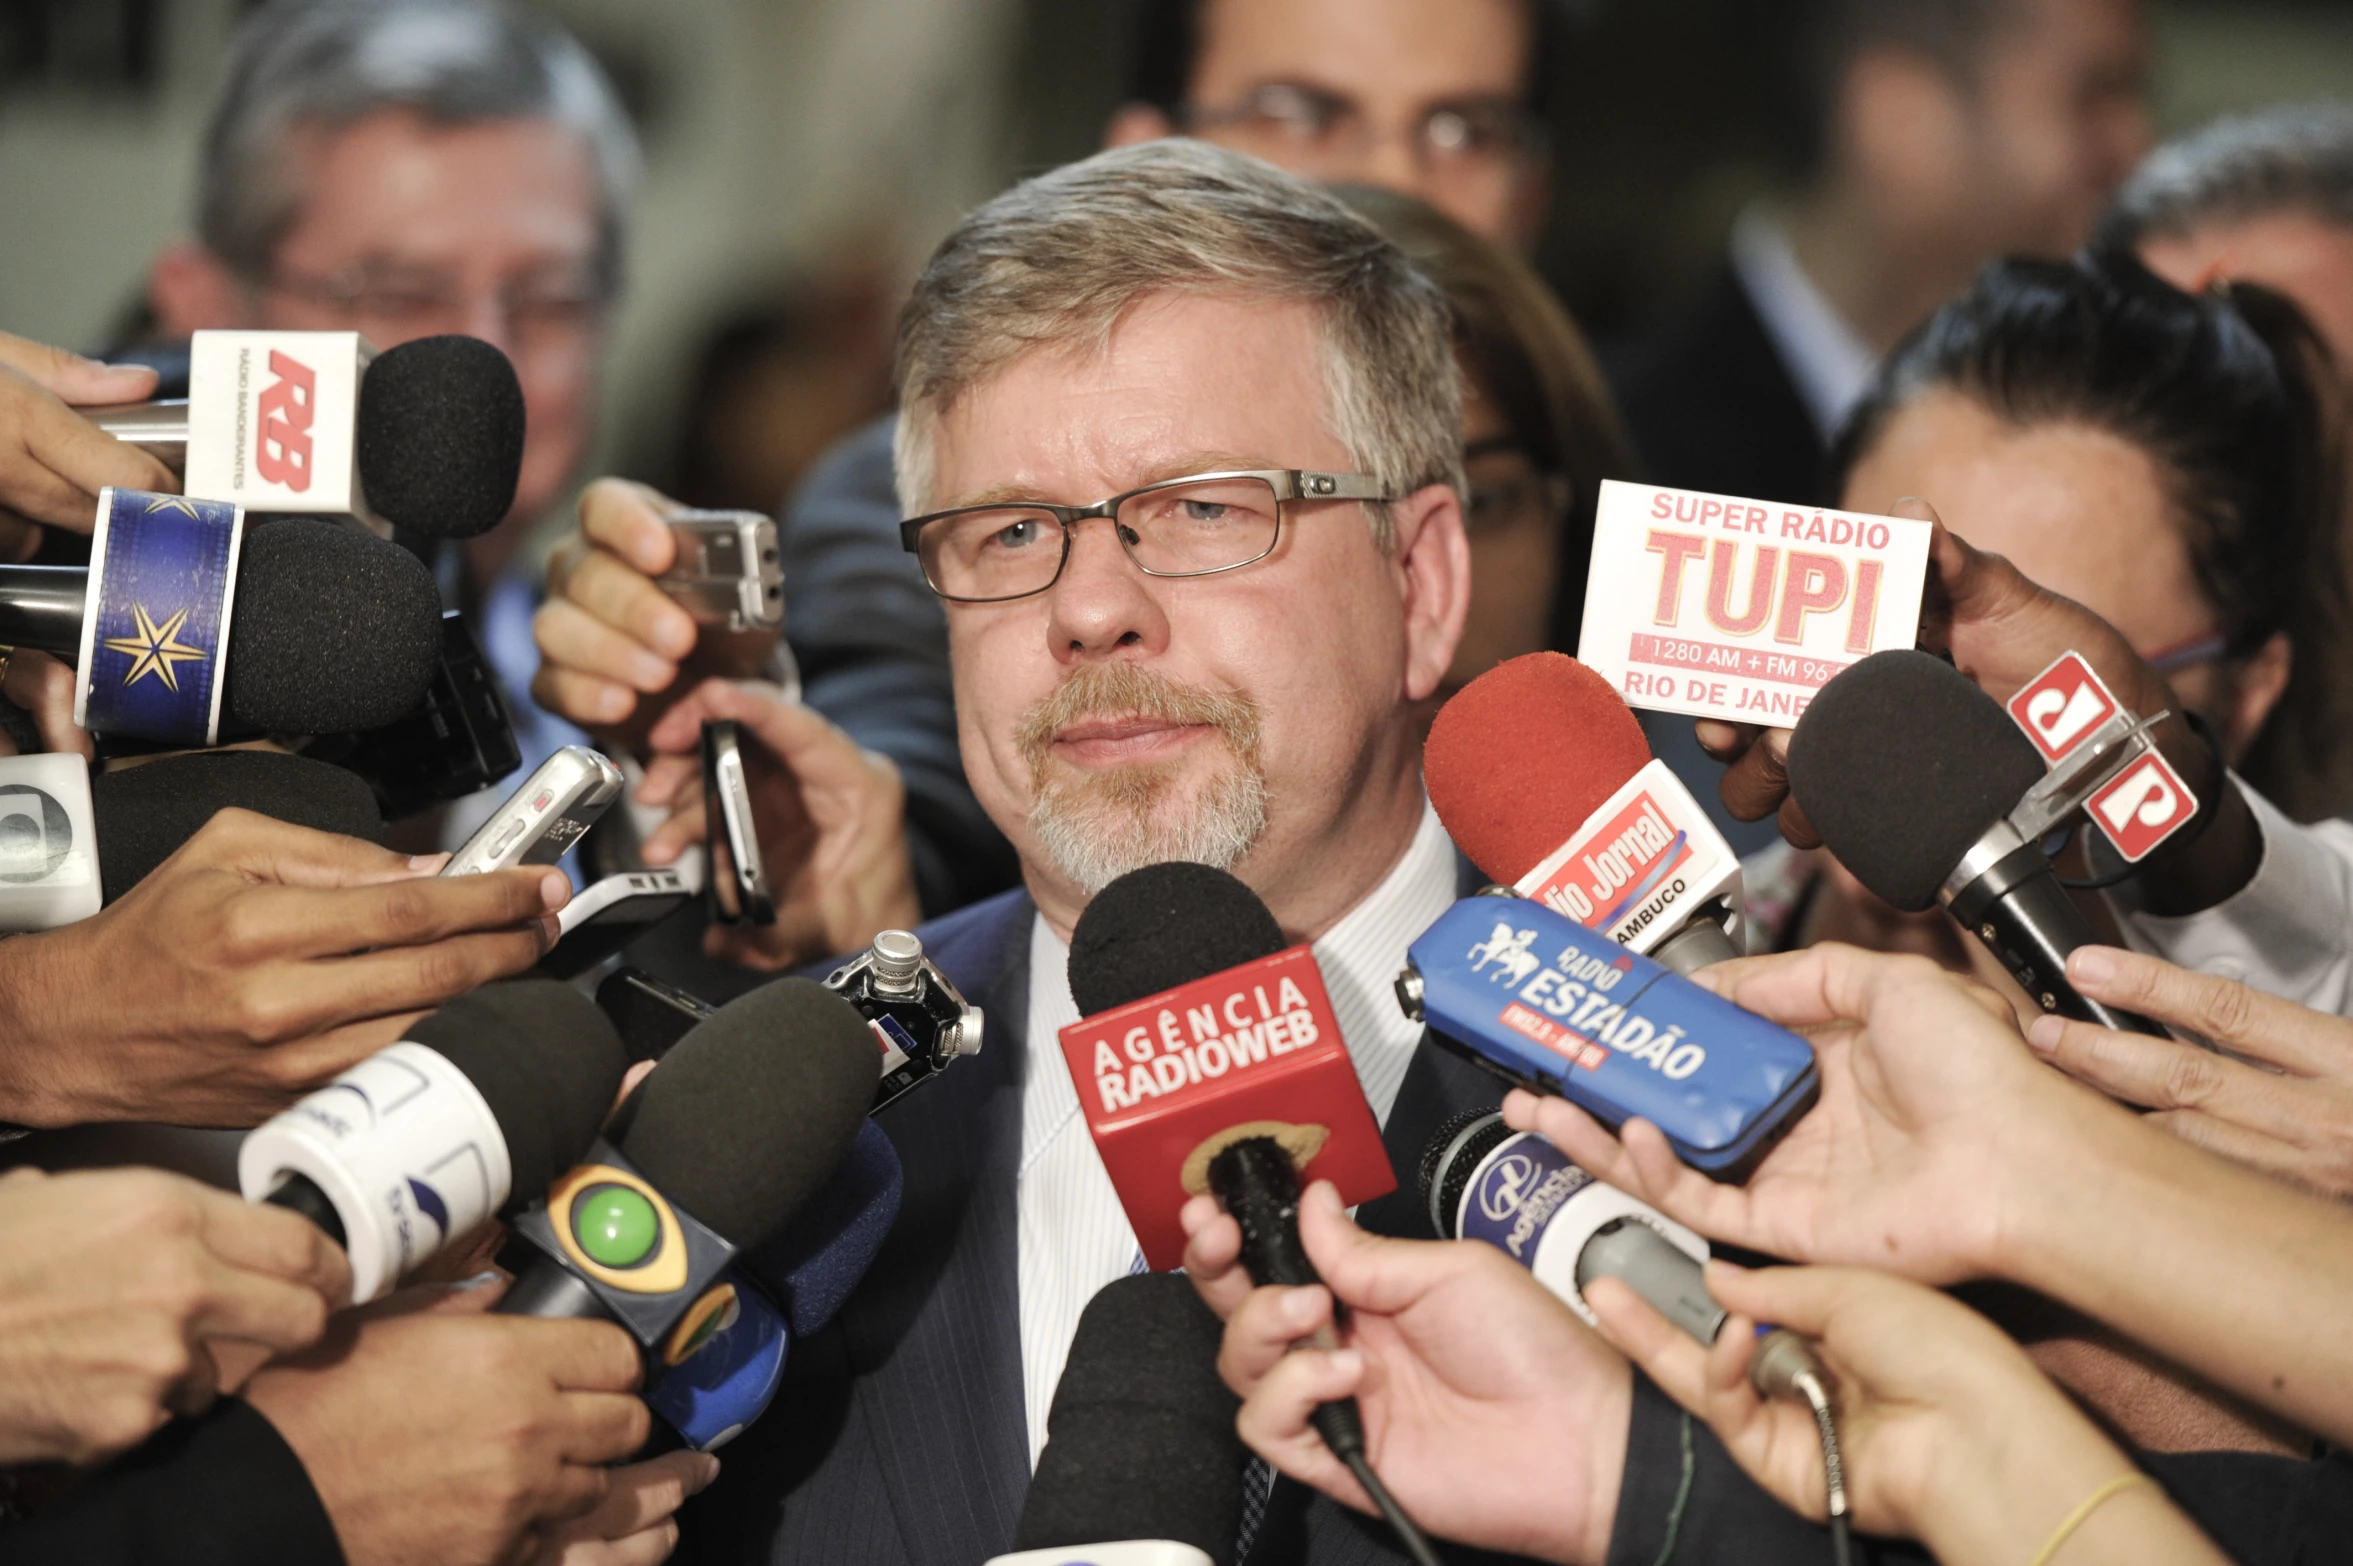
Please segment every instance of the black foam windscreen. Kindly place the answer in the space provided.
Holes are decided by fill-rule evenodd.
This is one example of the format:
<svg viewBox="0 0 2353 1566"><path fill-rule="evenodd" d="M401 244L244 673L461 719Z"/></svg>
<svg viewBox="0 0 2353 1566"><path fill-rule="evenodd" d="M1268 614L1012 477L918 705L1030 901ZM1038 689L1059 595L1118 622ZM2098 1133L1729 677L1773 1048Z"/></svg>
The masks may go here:
<svg viewBox="0 0 2353 1566"><path fill-rule="evenodd" d="M1417 1190L1440 1239L1458 1238L1456 1215L1472 1174L1494 1148L1514 1134L1496 1111L1474 1109L1460 1112L1441 1125L1426 1145L1417 1173Z"/></svg>
<svg viewBox="0 0 2353 1566"><path fill-rule="evenodd" d="M1141 867L1111 882L1089 903L1074 927L1068 965L1072 993L1082 1015L1091 1016L1282 950L1290 944L1261 898L1230 873L1197 863L1168 862Z"/></svg>
<svg viewBox="0 0 2353 1566"><path fill-rule="evenodd" d="M422 702L438 664L441 642L440 603L431 575L413 555L355 527L311 518L288 518L250 527L243 542L226 661L225 708L240 724L269 733L318 734L374 729L403 717Z"/></svg>
<svg viewBox="0 0 2353 1566"><path fill-rule="evenodd" d="M110 903L120 898L224 808L238 807L311 829L379 841L384 827L373 793L364 780L343 769L305 757L276 751L225 749L176 754L93 775L90 783L104 899Z"/></svg>
<svg viewBox="0 0 2353 1566"><path fill-rule="evenodd" d="M411 340L385 352L370 363L360 384L354 459L369 507L396 526L433 537L460 538L478 535L499 523L512 508L523 454L526 418L523 395L515 371L503 352L481 339L452 334Z"/></svg>
<svg viewBox="0 0 2353 1566"><path fill-rule="evenodd" d="M1898 908L1919 912L1933 905L1940 887L1968 850L2046 774L2039 754L2001 706L1952 666L1922 651L1890 649L1863 659L1822 687L1798 722L1788 747L1787 768L1792 794L1831 852L1872 892Z"/></svg>
<svg viewBox="0 0 2353 1566"><path fill-rule="evenodd" d="M743 1250L757 1246L779 1229L835 1173L876 1096L880 1075L880 1048L863 1018L841 996L808 979L788 978L761 987L724 1006L685 1035L622 1106L607 1134L616 1147L664 1196Z"/></svg>
<svg viewBox="0 0 2353 1566"><path fill-rule="evenodd" d="M491 1109L507 1146L512 1177L510 1195L501 1215L517 1212L544 1197L553 1179L585 1156L618 1095L629 1062L616 1032L591 999L565 984L546 979L518 979L491 984L453 1001L406 1029L405 1039L437 1051L467 1077Z"/></svg>
<svg viewBox="0 0 2353 1566"><path fill-rule="evenodd" d="M1015 1550L1066 1548L1128 1540L1169 1540L1194 1546L1223 1566L1232 1559L1239 1524L1245 1454L1235 1428L1239 1400L1222 1384L1215 1367L1223 1328L1181 1273L1144 1274L1122 1277L1100 1289L1082 1313L1048 1416L1048 1435L1012 1541Z"/></svg>

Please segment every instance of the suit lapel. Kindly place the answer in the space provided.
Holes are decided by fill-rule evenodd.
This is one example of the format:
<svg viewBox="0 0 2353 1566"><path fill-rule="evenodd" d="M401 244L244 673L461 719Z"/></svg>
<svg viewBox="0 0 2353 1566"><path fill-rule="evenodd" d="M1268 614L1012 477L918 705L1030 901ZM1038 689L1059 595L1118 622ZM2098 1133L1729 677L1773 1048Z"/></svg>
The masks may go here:
<svg viewBox="0 0 2353 1566"><path fill-rule="evenodd" d="M862 1294L878 1306L848 1321L848 1350L861 1383L870 1440L910 1562L926 1566L960 1566L1008 1547L1029 1479L1019 1321L1016 1182L1020 1137L1033 909L1025 896L1008 900L1010 919L990 979L965 991L987 1014L983 1049L882 1117L904 1164L906 1198L891 1238ZM933 955L954 975L953 953L944 948Z"/></svg>

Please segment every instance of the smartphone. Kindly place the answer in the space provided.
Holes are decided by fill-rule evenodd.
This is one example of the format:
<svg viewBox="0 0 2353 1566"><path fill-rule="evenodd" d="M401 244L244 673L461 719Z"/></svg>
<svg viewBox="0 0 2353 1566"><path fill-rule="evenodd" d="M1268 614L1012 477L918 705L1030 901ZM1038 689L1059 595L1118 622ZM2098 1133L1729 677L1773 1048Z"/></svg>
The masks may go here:
<svg viewBox="0 0 2353 1566"><path fill-rule="evenodd" d="M565 746L547 759L485 822L452 857L442 876L461 876L522 865L554 863L620 795L624 779L616 766L600 753L582 746Z"/></svg>
<svg viewBox="0 0 2353 1566"><path fill-rule="evenodd" d="M776 525L771 517L751 511L691 510L672 517L669 523L678 550L673 568L656 579L658 585L700 622L734 631L775 631L783 622L782 577Z"/></svg>
<svg viewBox="0 0 2353 1566"><path fill-rule="evenodd" d="M540 969L558 978L573 978L620 952L640 935L691 899L694 891L676 869L664 868L622 872L601 878L578 893L558 915L559 941L539 962Z"/></svg>
<svg viewBox="0 0 2353 1566"><path fill-rule="evenodd" d="M712 918L720 923L772 925L775 920L774 906L764 872L740 746L739 725L733 720L712 720L702 726L708 865L706 886Z"/></svg>

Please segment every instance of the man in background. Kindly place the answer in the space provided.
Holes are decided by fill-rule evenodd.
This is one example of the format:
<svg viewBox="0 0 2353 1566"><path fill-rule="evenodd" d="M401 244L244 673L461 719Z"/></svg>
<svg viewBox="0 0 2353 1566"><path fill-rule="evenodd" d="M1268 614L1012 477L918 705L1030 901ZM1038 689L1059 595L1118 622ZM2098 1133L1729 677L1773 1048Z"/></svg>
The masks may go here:
<svg viewBox="0 0 2353 1566"><path fill-rule="evenodd" d="M1639 455L1655 483L1798 504L1826 503L1827 449L1884 353L1999 254L2066 256L2085 243L2104 201L2146 151L2150 135L2145 100L2146 44L2139 0L1811 0L1800 49L1798 181L1786 200L1753 206L1735 225L1727 270L1693 311L1622 354L1612 379Z"/></svg>
<svg viewBox="0 0 2353 1566"><path fill-rule="evenodd" d="M527 700L540 560L523 543L574 483L592 441L607 315L620 283L627 206L638 163L634 135L607 82L585 49L553 23L473 0L424 0L395 6L352 0L282 0L255 13L240 30L199 162L195 234L168 247L152 266L148 293L158 333L179 342L198 329L358 330L380 351L428 334L465 333L495 344L513 361L525 395L528 435L512 513L489 533L444 547L435 563L446 604L464 609L506 691L526 769L579 734ZM455 842L497 803L496 788L456 806L440 829Z"/></svg>

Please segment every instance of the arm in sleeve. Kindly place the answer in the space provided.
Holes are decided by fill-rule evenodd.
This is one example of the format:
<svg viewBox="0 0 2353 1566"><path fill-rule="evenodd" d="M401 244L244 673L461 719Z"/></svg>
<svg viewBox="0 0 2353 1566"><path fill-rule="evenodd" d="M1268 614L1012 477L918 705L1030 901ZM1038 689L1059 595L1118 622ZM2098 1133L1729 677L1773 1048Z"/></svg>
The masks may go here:
<svg viewBox="0 0 2353 1566"><path fill-rule="evenodd" d="M804 701L865 747L892 758L906 785L908 838L924 915L933 918L1016 884L1019 864L1011 846L984 813L966 780L958 742L944 612L923 580L918 562L901 547L891 448L896 417L886 416L848 437L827 454L787 505L781 530L787 637L801 674Z"/></svg>
<svg viewBox="0 0 2353 1566"><path fill-rule="evenodd" d="M102 1471L57 1506L0 1534L0 1558L32 1565L115 1566L343 1566L344 1558L332 1522L295 1453L263 1415L238 1398L225 1398L200 1418L177 1420Z"/></svg>
<svg viewBox="0 0 2353 1566"><path fill-rule="evenodd" d="M2253 811L2263 838L2262 860L2249 883L2214 907L2185 916L2162 917L2139 911L2130 894L2130 882L2110 895L2127 938L2135 947L2188 969L2229 978L2318 1010L2353 1016L2353 829L2353 823L2337 821L2300 825L2234 776Z"/></svg>

